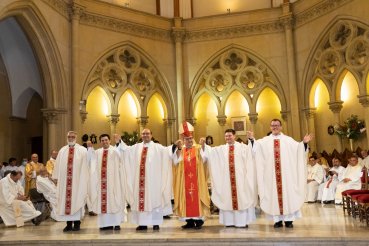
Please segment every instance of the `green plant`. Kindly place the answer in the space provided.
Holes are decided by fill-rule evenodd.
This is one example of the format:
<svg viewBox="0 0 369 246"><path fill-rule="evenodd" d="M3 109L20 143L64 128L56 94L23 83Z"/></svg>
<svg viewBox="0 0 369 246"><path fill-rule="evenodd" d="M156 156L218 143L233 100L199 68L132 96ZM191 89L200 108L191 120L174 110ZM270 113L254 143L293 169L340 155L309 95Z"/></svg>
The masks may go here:
<svg viewBox="0 0 369 246"><path fill-rule="evenodd" d="M129 133L125 131L121 137L124 142L128 145L131 146L135 144L139 141L139 136L137 131L133 131L132 134Z"/></svg>
<svg viewBox="0 0 369 246"><path fill-rule="evenodd" d="M344 138L350 139L357 140L360 136L366 129L365 127L365 123L363 120L359 120L357 115L352 115L346 119L342 125L337 123L334 127L335 134L336 134Z"/></svg>

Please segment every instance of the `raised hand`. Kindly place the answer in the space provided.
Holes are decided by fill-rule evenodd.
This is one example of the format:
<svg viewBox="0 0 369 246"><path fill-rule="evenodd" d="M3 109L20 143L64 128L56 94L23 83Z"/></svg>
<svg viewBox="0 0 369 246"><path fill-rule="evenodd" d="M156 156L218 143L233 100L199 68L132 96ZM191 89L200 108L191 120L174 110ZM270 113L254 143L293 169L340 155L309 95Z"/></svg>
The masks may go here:
<svg viewBox="0 0 369 246"><path fill-rule="evenodd" d="M183 140L178 140L175 142L175 146L176 145L178 149L182 149L183 144L182 141Z"/></svg>
<svg viewBox="0 0 369 246"><path fill-rule="evenodd" d="M121 140L121 136L118 134L114 134L114 139L116 144L117 143Z"/></svg>
<svg viewBox="0 0 369 246"><path fill-rule="evenodd" d="M252 139L254 139L254 133L251 131L246 131L247 138Z"/></svg>
<svg viewBox="0 0 369 246"><path fill-rule="evenodd" d="M203 148L205 145L206 141L207 140L203 137L199 139L199 143Z"/></svg>
<svg viewBox="0 0 369 246"><path fill-rule="evenodd" d="M310 142L313 138L313 135L311 134L306 134L303 139L303 142L306 143Z"/></svg>

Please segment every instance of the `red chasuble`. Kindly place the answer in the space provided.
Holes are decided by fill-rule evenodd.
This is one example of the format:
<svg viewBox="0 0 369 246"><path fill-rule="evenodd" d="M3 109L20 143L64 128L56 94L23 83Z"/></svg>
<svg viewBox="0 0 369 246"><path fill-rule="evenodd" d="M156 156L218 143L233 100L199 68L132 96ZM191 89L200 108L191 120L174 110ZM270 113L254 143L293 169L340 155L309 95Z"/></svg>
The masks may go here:
<svg viewBox="0 0 369 246"><path fill-rule="evenodd" d="M103 150L102 164L101 167L101 213L104 214L107 212L107 160L108 150L106 149L107 150Z"/></svg>
<svg viewBox="0 0 369 246"><path fill-rule="evenodd" d="M144 206L145 188L145 169L146 159L147 155L148 147L143 147L141 156L139 178L139 211L142 212L144 211Z"/></svg>
<svg viewBox="0 0 369 246"><path fill-rule="evenodd" d="M279 139L275 139L274 142L274 150L275 168L275 172L277 189L278 201L280 213L280 215L283 215L283 202L282 183L281 167L280 152L280 141Z"/></svg>
<svg viewBox="0 0 369 246"><path fill-rule="evenodd" d="M232 206L233 210L238 210L238 202L237 195L236 176L235 170L234 153L234 145L230 146L229 147L229 166L230 182L231 186L232 202Z"/></svg>
<svg viewBox="0 0 369 246"><path fill-rule="evenodd" d="M198 184L197 171L196 148L184 148L183 157L184 155L184 168L185 188L186 210L186 217L200 217L199 204L199 197Z"/></svg>
<svg viewBox="0 0 369 246"><path fill-rule="evenodd" d="M66 187L66 196L65 209L65 213L66 215L70 215L71 211L72 190L73 173L73 169L74 151L74 147L69 147L68 158L67 168Z"/></svg>

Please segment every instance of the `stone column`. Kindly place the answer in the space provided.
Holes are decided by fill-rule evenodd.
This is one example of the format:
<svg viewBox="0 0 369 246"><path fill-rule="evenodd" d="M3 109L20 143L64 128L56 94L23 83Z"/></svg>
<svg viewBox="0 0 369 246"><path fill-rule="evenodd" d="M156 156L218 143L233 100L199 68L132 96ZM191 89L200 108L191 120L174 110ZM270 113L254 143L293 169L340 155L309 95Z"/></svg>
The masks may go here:
<svg viewBox="0 0 369 246"><path fill-rule="evenodd" d="M251 123L250 130L251 131L255 134L256 127L255 126L257 122L258 118L258 113L250 113L248 114L250 123Z"/></svg>
<svg viewBox="0 0 369 246"><path fill-rule="evenodd" d="M281 116L283 123L282 128L282 132L287 135L289 135L290 134L288 121L288 116L290 112L291 111L281 111L280 114L281 112Z"/></svg>
<svg viewBox="0 0 369 246"><path fill-rule="evenodd" d="M316 136L315 125L315 118L316 108L305 108L307 109L303 109L303 111L305 114L306 119L307 123L307 129L308 133L313 134L313 136ZM314 151L318 152L317 149L316 138L314 137L312 141L310 143L309 142L310 152L314 152ZM297 141L300 141L298 138Z"/></svg>
<svg viewBox="0 0 369 246"><path fill-rule="evenodd" d="M148 118L150 117L147 116L140 116L142 117L138 117L136 118L139 125L139 136L140 136L142 131L145 129L148 122Z"/></svg>
<svg viewBox="0 0 369 246"><path fill-rule="evenodd" d="M71 113L72 121L72 130L78 131L77 127L79 126L78 116L79 104L79 89L78 91L79 85L79 25L80 17L83 11L83 7L75 3L74 2L70 9L71 27L71 88L71 96L72 100L71 107L72 115Z"/></svg>
<svg viewBox="0 0 369 246"><path fill-rule="evenodd" d="M360 95L359 97L358 95L359 101L364 108L364 111L366 122L365 121L366 127L366 134L367 148L369 148L369 115L369 95Z"/></svg>
<svg viewBox="0 0 369 246"><path fill-rule="evenodd" d="M343 101L336 101L332 102L328 102L329 107L332 112L333 112L334 116L334 121L339 124L341 120L340 114L342 107ZM335 143L335 144L337 147L337 151L342 152L343 148L343 146L342 139L338 136L336 136Z"/></svg>
<svg viewBox="0 0 369 246"><path fill-rule="evenodd" d="M281 23L284 27L286 44L286 52L288 75L288 81L289 101L291 117L289 119L291 123L289 126L291 136L296 139L301 139L300 125L299 110L298 106L299 104L298 99L298 95L296 74L295 53L293 31L293 27L294 21L293 16L291 11L291 7L289 2L285 2L282 6L283 13L280 19Z"/></svg>
<svg viewBox="0 0 369 246"><path fill-rule="evenodd" d="M43 116L46 121L47 125L47 143L44 148L44 151L46 151L46 153L44 153L44 160L46 160L45 158L50 154L52 150L57 150L61 146L58 146L57 139L58 137L62 137L66 138L66 133L60 133L60 131L58 135L58 128L57 126L59 122L59 114L65 113L66 111L67 110L57 109L41 109Z"/></svg>
<svg viewBox="0 0 369 246"><path fill-rule="evenodd" d="M172 29L172 35L175 43L176 73L176 77L177 99L177 105L178 115L177 113L178 124L182 124L184 117L184 105L185 103L183 97L184 84L183 81L183 63L182 44L185 34L185 30L182 26L182 18L174 18L174 26Z"/></svg>
<svg viewBox="0 0 369 246"><path fill-rule="evenodd" d="M120 114L112 114L107 116L109 119L110 127L111 129L110 136L113 136L116 132L116 126L119 121Z"/></svg>
<svg viewBox="0 0 369 246"><path fill-rule="evenodd" d="M167 143L165 144L170 145L173 141L173 143L178 139L173 139L174 134L173 133L173 124L175 123L175 119L173 118L167 118L169 119L164 119L166 125L167 139L166 138Z"/></svg>

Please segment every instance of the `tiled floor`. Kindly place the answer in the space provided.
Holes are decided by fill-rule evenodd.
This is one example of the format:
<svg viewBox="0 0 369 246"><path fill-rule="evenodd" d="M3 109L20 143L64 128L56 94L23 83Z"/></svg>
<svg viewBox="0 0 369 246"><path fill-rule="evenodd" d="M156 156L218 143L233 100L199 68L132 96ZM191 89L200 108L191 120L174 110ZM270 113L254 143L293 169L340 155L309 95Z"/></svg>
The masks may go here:
<svg viewBox="0 0 369 246"><path fill-rule="evenodd" d="M193 230L184 230L179 227L183 224L173 217L169 220L165 220L159 232L153 232L151 227L147 232L135 232L135 225L127 223L121 225L122 231L99 231L96 224L96 217L91 217L87 215L82 223L82 230L76 233L63 233L62 229L66 225L62 222L47 221L36 227L29 223L22 228L6 227L1 223L0 228L0 244L14 245L23 244L67 244L71 245L92 244L112 245L117 244L131 245L137 243L137 245L161 245L165 244L190 245L200 244L205 245L241 245L247 243L255 245L328 245L347 245L352 243L356 245L369 245L369 227L347 215L343 215L342 206L313 204L304 204L302 211L303 217L295 222L293 229L282 228L274 229L272 221L267 221L262 214L257 216L257 220L246 229L226 228L218 223L218 216L213 216L205 222L203 229L197 231Z"/></svg>

